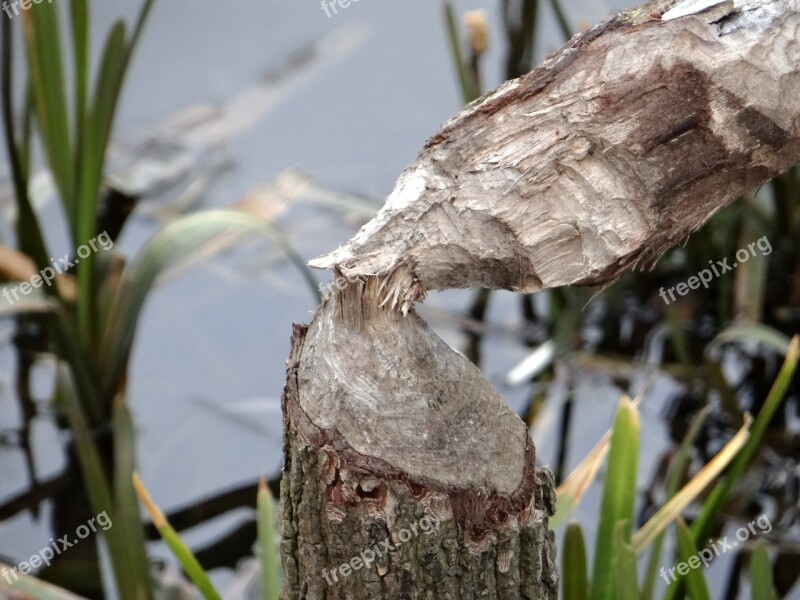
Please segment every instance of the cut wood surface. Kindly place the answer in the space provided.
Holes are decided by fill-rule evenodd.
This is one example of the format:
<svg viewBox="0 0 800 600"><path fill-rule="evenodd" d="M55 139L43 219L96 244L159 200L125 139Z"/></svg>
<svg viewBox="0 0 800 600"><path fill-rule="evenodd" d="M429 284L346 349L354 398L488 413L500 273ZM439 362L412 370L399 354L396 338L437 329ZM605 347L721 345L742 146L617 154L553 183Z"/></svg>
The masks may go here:
<svg viewBox="0 0 800 600"><path fill-rule="evenodd" d="M395 277L389 298L406 308L426 290L483 287L530 291L571 284L592 285L610 283L628 269L650 267L665 250L680 242L735 198L800 161L800 14L797 0L745 0L713 4L692 0L673 7L674 2L655 2L618 15L575 38L535 70L468 106L431 138L417 160L402 174L382 211L342 248L310 263L319 268L337 268L346 276Z"/></svg>
<svg viewBox="0 0 800 600"><path fill-rule="evenodd" d="M374 279L328 295L308 328L296 326L283 400L286 433L284 477L282 481L284 598L418 599L519 598L554 600L557 595L554 537L547 524L555 509L554 483L548 469L536 469L534 447L526 427L472 364L445 345L413 312L407 316L376 306L377 285ZM423 519L436 524L435 530L422 532L415 529ZM375 559L368 566L362 563L367 549ZM384 539L394 548L382 552Z"/></svg>

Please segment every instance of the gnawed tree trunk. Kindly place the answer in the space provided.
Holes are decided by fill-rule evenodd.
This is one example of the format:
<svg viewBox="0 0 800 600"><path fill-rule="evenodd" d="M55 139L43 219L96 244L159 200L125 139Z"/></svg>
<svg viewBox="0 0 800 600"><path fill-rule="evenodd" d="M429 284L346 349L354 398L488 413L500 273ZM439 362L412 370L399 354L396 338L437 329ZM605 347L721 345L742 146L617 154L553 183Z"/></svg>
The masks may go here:
<svg viewBox="0 0 800 600"><path fill-rule="evenodd" d="M568 284L598 285L611 282L628 269L648 266L736 197L800 161L800 16L797 0L745 0L704 6L690 2L656 1L622 14L575 38L539 68L467 107L430 140L416 162L404 172L382 211L345 246L311 264L333 269L344 283L327 295L308 329L296 325L283 400L286 462L282 487L284 594L286 599L556 598L557 583L552 533L547 530L555 499L550 471L535 467L535 449L525 426L474 366L435 336L412 308L431 289L486 287L531 291Z"/></svg>
<svg viewBox="0 0 800 600"><path fill-rule="evenodd" d="M547 469L536 470L533 444L525 426L470 361L450 350L412 311L406 316L377 306L378 283L373 279L356 283L327 297L308 329L296 326L284 398L286 464L282 489L286 598L345 598L508 599L515 598L548 599L558 596L554 543L547 524L555 505L552 477Z"/></svg>
<svg viewBox="0 0 800 600"><path fill-rule="evenodd" d="M455 116L430 140L416 161L402 174L381 212L344 247L310 264L322 268L337 268L347 277L372 276L393 279L392 298L408 306L425 290L482 287L532 292L561 285L600 285L614 280L628 269L652 266L665 250L680 242L737 197L800 161L800 11L797 0L745 0L719 3L698 14L674 18L692 4L708 4L708 0L689 0L670 10L674 2L657 1L618 15L577 37L532 72L508 83Z"/></svg>

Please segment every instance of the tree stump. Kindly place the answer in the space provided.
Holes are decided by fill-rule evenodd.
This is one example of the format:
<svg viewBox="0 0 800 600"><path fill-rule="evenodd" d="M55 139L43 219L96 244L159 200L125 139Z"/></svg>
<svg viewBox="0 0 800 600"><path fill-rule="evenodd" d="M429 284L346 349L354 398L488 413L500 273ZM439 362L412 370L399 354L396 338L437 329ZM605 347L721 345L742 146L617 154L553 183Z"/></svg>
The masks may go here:
<svg viewBox="0 0 800 600"><path fill-rule="evenodd" d="M328 295L309 327L295 326L283 403L286 459L282 486L284 593L286 599L503 599L556 599L557 589L554 537L547 525L556 505L551 471L535 467L535 451L526 426L473 365L441 341L412 310L408 315L378 305L380 281L367 277Z"/></svg>

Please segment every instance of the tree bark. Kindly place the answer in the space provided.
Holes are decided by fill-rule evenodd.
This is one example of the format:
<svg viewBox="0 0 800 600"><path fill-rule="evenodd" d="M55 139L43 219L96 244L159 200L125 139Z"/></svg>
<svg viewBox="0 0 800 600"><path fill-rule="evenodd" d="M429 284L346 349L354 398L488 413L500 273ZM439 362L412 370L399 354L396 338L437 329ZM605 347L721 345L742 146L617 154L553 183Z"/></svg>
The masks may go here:
<svg viewBox="0 0 800 600"><path fill-rule="evenodd" d="M472 363L446 346L412 310L407 316L376 306L381 283L372 278L328 295L308 329L296 325L283 400L286 460L282 486L285 599L345 599L554 599L558 596L554 541L547 524L556 504L552 476L548 469L536 469L533 444L526 427ZM369 558L368 549L377 555L369 566L351 562L354 557ZM383 539L396 548L388 551Z"/></svg>
<svg viewBox="0 0 800 600"><path fill-rule="evenodd" d="M415 313L412 305L432 289L484 287L531 291L568 284L596 285L611 282L627 269L647 266L739 195L800 161L800 0L685 1L659 0L620 14L574 39L537 69L468 106L429 141L415 163L404 172L382 211L344 247L311 263L340 275L307 329L296 325L283 400L286 462L282 486L284 593L286 599L554 599L558 595L553 536L547 525L555 507L552 475L535 465L535 449L526 427L473 365L442 342Z"/></svg>

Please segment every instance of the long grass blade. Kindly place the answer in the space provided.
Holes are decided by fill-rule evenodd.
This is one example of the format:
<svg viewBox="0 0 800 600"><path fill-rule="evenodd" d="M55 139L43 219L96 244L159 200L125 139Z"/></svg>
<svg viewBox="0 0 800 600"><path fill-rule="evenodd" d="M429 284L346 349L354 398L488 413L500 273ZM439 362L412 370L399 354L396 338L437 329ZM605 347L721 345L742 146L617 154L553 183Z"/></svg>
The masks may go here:
<svg viewBox="0 0 800 600"><path fill-rule="evenodd" d="M665 488L667 501L673 497L680 487L682 478L689 464L691 451L706 419L710 412L710 406L706 405L692 420L688 430L670 466L666 479ZM650 600L654 592L659 561L661 555L665 533L658 534L650 546L650 553L641 596L641 600Z"/></svg>
<svg viewBox="0 0 800 600"><path fill-rule="evenodd" d="M617 524L624 521L622 540L629 542L634 516L639 450L639 434L640 428L638 411L630 399L623 397L620 402L611 437L607 470L605 478L600 518L597 537L592 582L592 600L603 600L613 597L614 577L612 571L615 545L614 540Z"/></svg>
<svg viewBox="0 0 800 600"><path fill-rule="evenodd" d="M63 409L68 419L75 443L89 498L93 508L97 514L105 513L113 524L117 520L113 510L112 495L102 461L75 389L71 372L63 365L59 367L57 378L56 401ZM112 526L105 534L108 541L114 574L119 593L124 598L141 598L145 600L151 596L132 596L137 590L131 579L128 567L119 559L126 554L127 541L122 530Z"/></svg>
<svg viewBox="0 0 800 600"><path fill-rule="evenodd" d="M140 313L149 294L161 274L176 262L189 255L215 237L226 234L233 230L258 233L277 243L303 274L307 274L305 263L291 248L285 245L285 240L275 228L249 216L232 211L208 211L183 218L172 223L156 235L141 253L134 265L125 273L118 292L109 311L100 354L100 370L103 389L107 394L114 395L122 379L131 350Z"/></svg>
<svg viewBox="0 0 800 600"><path fill-rule="evenodd" d="M578 523L570 523L567 527L565 533L563 547L561 551L562 559L562 570L561 575L563 600L588 600L589 594L589 588L585 542L581 527Z"/></svg>
<svg viewBox="0 0 800 600"><path fill-rule="evenodd" d="M84 120L83 140L84 144L81 157L76 230L76 243L83 243L94 238L98 211L98 201L107 147L124 75L124 66L126 62L125 24L120 21L115 24L107 38L90 117ZM95 325L93 316L97 314L95 286L95 261L92 253L78 265L78 318L80 338L85 348L93 347Z"/></svg>
<svg viewBox="0 0 800 600"><path fill-rule="evenodd" d="M82 138L87 109L87 102L89 90L89 15L88 0L70 0L70 11L72 31L72 44L74 55L74 62L75 80L74 84L75 104L74 108L76 139L75 149L77 157L81 155L83 145Z"/></svg>
<svg viewBox="0 0 800 600"><path fill-rule="evenodd" d="M148 17L155 0L146 0L142 6L130 40L126 39L125 23L121 21L116 23L109 34L105 44L102 61L96 85L90 118L83 118L81 132L82 148L79 183L77 195L79 205L76 243L81 243L90 239L96 234L99 195L104 169L107 149L126 73ZM95 256L91 253L80 265L78 271L79 293L79 331L85 347L96 346L96 324L94 316L98 314L96 286Z"/></svg>
<svg viewBox="0 0 800 600"><path fill-rule="evenodd" d="M58 20L58 7L51 3L42 3L34 10L23 11L23 20L26 36L29 68L34 94L37 118L46 155L70 223L74 225L76 210L74 192L75 175L72 154L72 143L65 90L60 31ZM70 233L75 234L74 228Z"/></svg>
<svg viewBox="0 0 800 600"><path fill-rule="evenodd" d="M800 336L795 336L792 340L787 353L786 358L762 408L752 425L749 438L739 454L735 459L723 482L716 487L705 503L698 519L693 523L692 530L697 544L709 535L710 528L729 496L731 491L749 465L757 450L767 428L784 398L796 370L800 353Z"/></svg>
<svg viewBox="0 0 800 600"><path fill-rule="evenodd" d="M755 547L751 555L749 571L751 583L751 598L754 600L776 600L777 596L774 586L772 572L772 567L767 550L767 547L763 540L756 541Z"/></svg>
<svg viewBox="0 0 800 600"><path fill-rule="evenodd" d="M114 435L114 484L115 520L114 524L115 534L126 540L119 550L123 553L114 559L124 562L129 587L138 599L144 600L152 598L149 566L138 501L132 478L136 470L136 436L132 416L122 396L115 399L112 423Z"/></svg>
<svg viewBox="0 0 800 600"><path fill-rule="evenodd" d="M643 552L653 541L660 534L679 516L681 512L703 492L706 488L737 456L749 438L752 419L746 416L744 425L717 455L706 465L641 528L633 536L633 545L637 554Z"/></svg>
<svg viewBox="0 0 800 600"><path fill-rule="evenodd" d="M168 522L164 514L152 500L147 490L143 484L138 474L134 473L132 479L135 490L150 516L154 525L191 581L206 600L221 600L221 597L211 582L208 576L192 552Z"/></svg>
<svg viewBox="0 0 800 600"><path fill-rule="evenodd" d="M41 270L48 265L48 253L41 230L30 200L28 188L27 158L24 149L29 146L30 131L27 126L23 128L23 137L20 148L15 137L13 101L13 40L10 20L2 19L0 42L0 68L2 72L0 81L4 140L8 158L11 166L11 171L18 211L17 234L20 250L31 257ZM25 124L29 123L30 113L28 109L30 105L26 103ZM57 296L57 289L49 292Z"/></svg>
<svg viewBox="0 0 800 600"><path fill-rule="evenodd" d="M72 430L78 457L86 481L88 496L93 506L99 512L110 511L112 507L111 495L102 461L87 420L76 392L71 372L63 365L59 365L57 377L56 402L63 409Z"/></svg>
<svg viewBox="0 0 800 600"><path fill-rule="evenodd" d="M280 600L281 587L280 578L280 561L276 536L275 502L271 492L266 484L266 480L262 478L260 482L257 501L258 513L258 533L262 578L263 600Z"/></svg>
<svg viewBox="0 0 800 600"><path fill-rule="evenodd" d="M154 0L145 0L139 12L127 50L127 63L131 60L133 54L139 42L146 23L150 16L154 4Z"/></svg>
<svg viewBox="0 0 800 600"><path fill-rule="evenodd" d="M687 575L685 576L686 586L692 600L711 600L702 569L697 547L692 536L691 532L683 520L679 517L676 522L676 532L677 538L678 554L682 562L687 564L689 568Z"/></svg>

